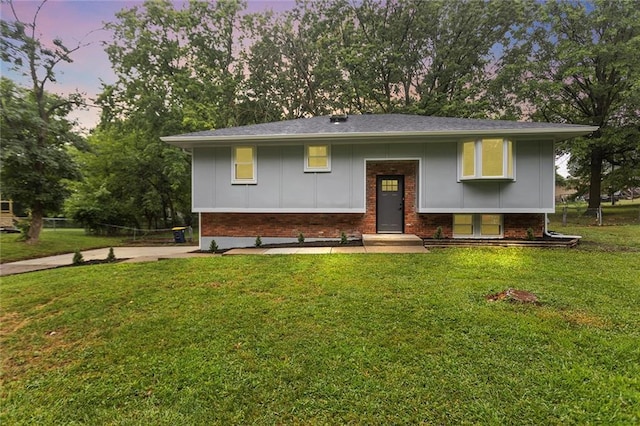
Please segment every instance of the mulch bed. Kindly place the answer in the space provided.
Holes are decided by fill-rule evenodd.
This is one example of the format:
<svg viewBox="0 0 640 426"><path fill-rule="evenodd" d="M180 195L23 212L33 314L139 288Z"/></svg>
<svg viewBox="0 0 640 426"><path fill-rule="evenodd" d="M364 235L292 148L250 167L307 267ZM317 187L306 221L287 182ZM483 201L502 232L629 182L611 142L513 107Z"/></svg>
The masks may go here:
<svg viewBox="0 0 640 426"><path fill-rule="evenodd" d="M438 247L442 248L451 247L471 247L486 246L509 247L528 247L551 248L572 248L577 246L580 240L576 238L542 238L533 240L515 239L424 239L424 243L425 247Z"/></svg>

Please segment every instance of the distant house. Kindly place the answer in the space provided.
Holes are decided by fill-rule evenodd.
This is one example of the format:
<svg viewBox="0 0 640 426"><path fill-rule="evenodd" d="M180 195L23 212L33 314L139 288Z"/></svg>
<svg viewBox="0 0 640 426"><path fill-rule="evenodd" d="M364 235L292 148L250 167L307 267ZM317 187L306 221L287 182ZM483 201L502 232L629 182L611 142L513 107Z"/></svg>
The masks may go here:
<svg viewBox="0 0 640 426"><path fill-rule="evenodd" d="M200 214L200 245L206 250L213 238L220 248L251 246L259 235L264 243L296 241L300 233L308 240L340 238L342 232L351 238L370 233L406 233L430 238L439 227L447 238L523 238L531 227L539 237L543 232L546 213L554 213L555 164L554 143L590 133L597 127L575 125L449 118L395 114L373 115L325 116L229 128L164 137L163 141L192 152L193 211Z"/></svg>
<svg viewBox="0 0 640 426"><path fill-rule="evenodd" d="M15 223L18 219L14 216L13 207L13 200L0 200L0 231L15 231Z"/></svg>

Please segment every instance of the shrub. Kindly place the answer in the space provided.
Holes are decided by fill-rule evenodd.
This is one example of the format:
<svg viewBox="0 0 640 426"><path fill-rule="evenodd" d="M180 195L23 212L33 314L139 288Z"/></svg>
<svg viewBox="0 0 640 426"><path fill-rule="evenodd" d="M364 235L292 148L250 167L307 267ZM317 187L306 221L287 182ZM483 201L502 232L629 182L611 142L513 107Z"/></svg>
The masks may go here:
<svg viewBox="0 0 640 426"><path fill-rule="evenodd" d="M440 226L438 226L435 233L434 234L433 238L436 239L442 239L443 237L442 227Z"/></svg>
<svg viewBox="0 0 640 426"><path fill-rule="evenodd" d="M209 247L209 251L212 253L214 253L218 250L218 246L215 240L212 240Z"/></svg>
<svg viewBox="0 0 640 426"><path fill-rule="evenodd" d="M342 244L346 244L348 241L346 234L343 232L341 232L341 239L340 243Z"/></svg>
<svg viewBox="0 0 640 426"><path fill-rule="evenodd" d="M298 238L298 242L299 244L303 244L305 240L305 238L303 234L301 233L299 233Z"/></svg>
<svg viewBox="0 0 640 426"><path fill-rule="evenodd" d="M260 236L257 236L255 241L255 245L256 247L260 247L262 245L262 241Z"/></svg>
<svg viewBox="0 0 640 426"><path fill-rule="evenodd" d="M113 247L110 247L108 254L106 258L107 263L108 262L112 262L116 261L116 257L114 253Z"/></svg>
<svg viewBox="0 0 640 426"><path fill-rule="evenodd" d="M73 265L80 265L84 263L84 259L82 253L78 250L77 249L74 253L73 260Z"/></svg>
<svg viewBox="0 0 640 426"><path fill-rule="evenodd" d="M536 240L535 239L535 237L534 232L532 228L528 228L526 232L526 239L530 241Z"/></svg>
<svg viewBox="0 0 640 426"><path fill-rule="evenodd" d="M16 229L17 227L20 232L20 234L19 241L23 241L27 240L31 224L31 220L29 219L22 219L24 220L20 220L15 223Z"/></svg>

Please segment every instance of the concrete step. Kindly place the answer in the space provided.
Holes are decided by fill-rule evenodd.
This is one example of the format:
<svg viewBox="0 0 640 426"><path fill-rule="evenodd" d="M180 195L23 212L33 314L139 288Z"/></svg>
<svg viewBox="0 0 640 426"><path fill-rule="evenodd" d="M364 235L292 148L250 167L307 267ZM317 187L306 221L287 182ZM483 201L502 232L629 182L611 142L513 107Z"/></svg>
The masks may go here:
<svg viewBox="0 0 640 426"><path fill-rule="evenodd" d="M365 247L376 246L423 246L423 240L419 237L412 234L363 234L362 237L363 244Z"/></svg>

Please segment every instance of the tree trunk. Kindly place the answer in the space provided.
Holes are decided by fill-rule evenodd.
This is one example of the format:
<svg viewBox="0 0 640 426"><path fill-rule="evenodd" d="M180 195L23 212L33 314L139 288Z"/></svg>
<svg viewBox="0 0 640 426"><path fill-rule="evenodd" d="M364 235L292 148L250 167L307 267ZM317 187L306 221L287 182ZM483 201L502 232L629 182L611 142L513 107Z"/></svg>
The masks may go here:
<svg viewBox="0 0 640 426"><path fill-rule="evenodd" d="M27 234L26 244L36 244L39 242L39 238L43 225L43 220L44 214L43 209L39 206L32 208L31 215L31 221L29 230Z"/></svg>
<svg viewBox="0 0 640 426"><path fill-rule="evenodd" d="M601 191L602 169L602 165L603 161L601 149L599 148L594 148L591 153L590 170L590 184L588 208L584 215L592 216L596 216L597 211L601 204Z"/></svg>

